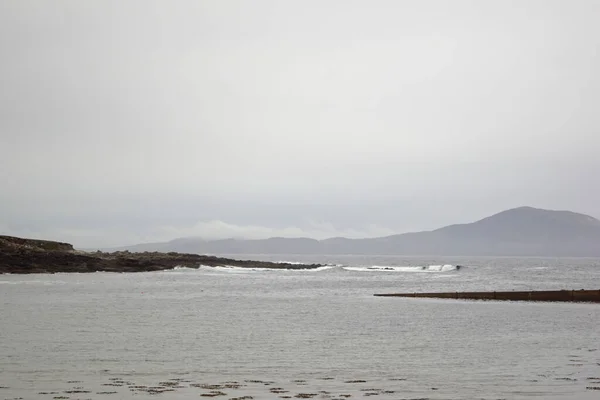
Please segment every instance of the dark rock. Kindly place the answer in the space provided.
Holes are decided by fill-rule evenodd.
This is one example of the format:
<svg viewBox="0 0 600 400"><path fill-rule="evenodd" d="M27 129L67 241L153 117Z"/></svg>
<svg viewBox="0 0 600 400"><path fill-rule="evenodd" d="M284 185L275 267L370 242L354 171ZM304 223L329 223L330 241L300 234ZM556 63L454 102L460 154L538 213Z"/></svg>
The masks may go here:
<svg viewBox="0 0 600 400"><path fill-rule="evenodd" d="M108 253L98 251L91 253L74 250L71 244L6 236L0 236L0 273L12 273L16 274L74 272L81 273L102 271L111 272L137 272L166 270L181 267L197 268L201 266L285 269L314 269L323 265L317 264L298 264L276 263L261 261L237 260L204 255L169 252L169 253L154 252L134 253L127 251Z"/></svg>

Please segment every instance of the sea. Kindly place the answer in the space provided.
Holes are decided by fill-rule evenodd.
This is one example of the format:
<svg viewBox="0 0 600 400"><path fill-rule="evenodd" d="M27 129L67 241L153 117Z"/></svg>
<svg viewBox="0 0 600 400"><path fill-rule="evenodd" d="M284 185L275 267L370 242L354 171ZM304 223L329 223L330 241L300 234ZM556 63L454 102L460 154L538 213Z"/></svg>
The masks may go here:
<svg viewBox="0 0 600 400"><path fill-rule="evenodd" d="M0 399L190 399L213 398L226 400L294 399L600 399L600 304L542 303L375 297L374 293L445 291L568 289L600 289L600 258L497 258L364 256L234 255L233 258L328 264L315 270L273 270L205 267L143 273L121 273L0 275Z"/></svg>

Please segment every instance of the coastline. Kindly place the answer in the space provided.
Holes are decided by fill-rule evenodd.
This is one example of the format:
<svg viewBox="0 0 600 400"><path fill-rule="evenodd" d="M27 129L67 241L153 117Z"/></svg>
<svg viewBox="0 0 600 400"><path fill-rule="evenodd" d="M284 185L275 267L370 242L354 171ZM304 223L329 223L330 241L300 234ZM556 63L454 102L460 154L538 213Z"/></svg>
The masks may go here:
<svg viewBox="0 0 600 400"><path fill-rule="evenodd" d="M240 260L204 255L171 252L167 253L155 252L133 253L128 251L106 252L85 252L75 250L71 244L52 241L21 238L9 236L0 236L0 274L67 273L118 272L144 272L166 270L178 267L198 268L201 266L220 267L263 268L276 269L317 269L323 264L296 264L249 260Z"/></svg>
<svg viewBox="0 0 600 400"><path fill-rule="evenodd" d="M373 294L377 297L399 297L422 298L459 299L460 300L482 300L505 301L527 301L550 302L571 302L600 303L600 290L546 290L514 291L495 291L473 292L454 292L420 293L383 293Z"/></svg>

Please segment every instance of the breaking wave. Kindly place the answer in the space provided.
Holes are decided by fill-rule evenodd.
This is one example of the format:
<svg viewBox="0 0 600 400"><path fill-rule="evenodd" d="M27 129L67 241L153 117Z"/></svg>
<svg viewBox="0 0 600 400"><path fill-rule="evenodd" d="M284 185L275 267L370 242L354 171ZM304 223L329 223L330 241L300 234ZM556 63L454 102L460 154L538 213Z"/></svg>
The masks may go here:
<svg viewBox="0 0 600 400"><path fill-rule="evenodd" d="M380 266L376 265L370 266L350 266L338 264L332 264L314 268L303 269L289 268L255 268L231 266L215 266L217 267L203 265L199 267L199 270L206 271L217 271L231 273L270 272L314 272L325 271L342 272L346 271L357 272L449 272L459 270L462 266L449 264L439 265L417 266ZM178 267L176 269L192 270L190 268Z"/></svg>
<svg viewBox="0 0 600 400"><path fill-rule="evenodd" d="M280 264L284 264L297 265L304 264L301 262L295 261L291 261L282 260L278 261L273 261L273 263Z"/></svg>
<svg viewBox="0 0 600 400"><path fill-rule="evenodd" d="M413 266L380 266L352 267L348 266L343 268L350 271L371 272L439 272L446 272L459 270L462 266L458 265L445 264L443 265Z"/></svg>
<svg viewBox="0 0 600 400"><path fill-rule="evenodd" d="M248 267L226 266L209 266L201 265L199 269L206 271L218 271L234 273L243 273L257 271L262 271L275 272L280 271L303 272L311 272L328 270L333 268L336 266L328 265L324 266L315 268L300 269L294 268L260 268Z"/></svg>

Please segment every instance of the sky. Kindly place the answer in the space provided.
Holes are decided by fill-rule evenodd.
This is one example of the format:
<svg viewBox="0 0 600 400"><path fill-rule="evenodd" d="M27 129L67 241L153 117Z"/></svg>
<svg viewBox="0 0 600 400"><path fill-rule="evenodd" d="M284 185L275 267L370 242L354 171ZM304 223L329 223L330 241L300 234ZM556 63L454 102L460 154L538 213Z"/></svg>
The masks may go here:
<svg viewBox="0 0 600 400"><path fill-rule="evenodd" d="M333 236L366 237L437 228L451 223L470 222L513 207L526 206L576 211L600 217L600 1L502 0L493 1L375 0L218 0L88 0L4 0L0 8L0 234L68 241L78 247L115 246L193 236L206 238L292 236L323 238Z"/></svg>

